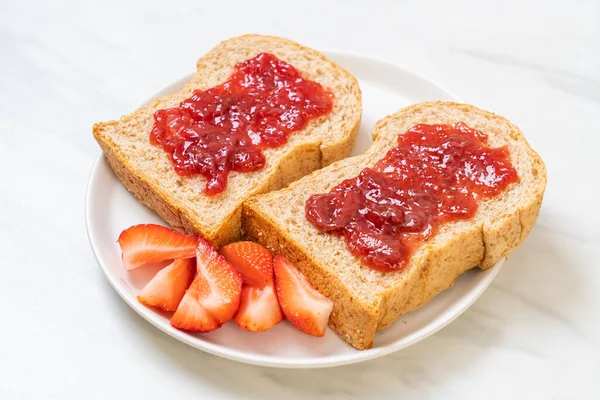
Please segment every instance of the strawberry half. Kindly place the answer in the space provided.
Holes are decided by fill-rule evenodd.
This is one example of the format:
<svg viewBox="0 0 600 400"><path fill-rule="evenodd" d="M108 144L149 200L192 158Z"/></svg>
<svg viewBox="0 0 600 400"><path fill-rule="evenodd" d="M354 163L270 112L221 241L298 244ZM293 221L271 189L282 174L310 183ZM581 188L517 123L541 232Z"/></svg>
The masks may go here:
<svg viewBox="0 0 600 400"><path fill-rule="evenodd" d="M238 309L242 287L242 278L232 265L225 260L205 239L199 238L196 252L197 264L197 275L184 296L175 313L170 320L172 326L179 329L196 332L208 332L218 328L233 317Z"/></svg>
<svg viewBox="0 0 600 400"><path fill-rule="evenodd" d="M126 270L130 270L148 264L153 264L172 259L177 259L190 258L194 257L198 241L196 237L183 234L168 228L154 224L143 224L133 226L123 231L119 236L118 241L122 251L122 257L123 265Z"/></svg>
<svg viewBox="0 0 600 400"><path fill-rule="evenodd" d="M305 276L288 260L280 255L276 255L273 262L273 266L275 274L276 288L277 296L282 310L286 318L298 329L305 333L319 337L324 336L328 321L330 315L334 304L326 297L320 293L313 287Z"/></svg>
<svg viewBox="0 0 600 400"><path fill-rule="evenodd" d="M240 306L235 318L237 325L247 331L254 332L258 332L265 331L273 327L283 320L283 315L273 285L269 284L262 289L248 285L244 285L242 290Z"/></svg>
<svg viewBox="0 0 600 400"><path fill-rule="evenodd" d="M159 308L166 311L175 311L180 303L186 291L192 282L196 273L196 264L195 259L186 259L176 260L158 272L155 276L140 292L137 297L138 301L145 305Z"/></svg>
<svg viewBox="0 0 600 400"><path fill-rule="evenodd" d="M248 241L243 241L226 245L220 248L220 252L225 258L229 262L233 265L242 276L244 283L262 289L273 281L272 260L272 254L264 247L256 243Z"/></svg>

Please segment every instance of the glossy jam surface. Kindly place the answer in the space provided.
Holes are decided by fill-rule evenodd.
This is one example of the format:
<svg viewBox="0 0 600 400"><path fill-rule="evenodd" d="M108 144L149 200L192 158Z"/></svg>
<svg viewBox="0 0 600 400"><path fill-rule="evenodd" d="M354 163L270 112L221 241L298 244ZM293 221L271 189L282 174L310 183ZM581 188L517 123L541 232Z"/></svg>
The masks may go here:
<svg viewBox="0 0 600 400"><path fill-rule="evenodd" d="M416 125L398 137L398 146L391 150L373 167L362 170L358 176L344 181L327 193L310 196L305 205L306 218L320 231L343 235L350 252L361 260L363 264L375 269L386 272L403 270L415 248L434 234L442 223L468 219L474 216L478 208L477 200L496 196L518 179L517 173L509 161L509 152L507 147L488 148L486 135L460 122L452 125Z"/></svg>
<svg viewBox="0 0 600 400"><path fill-rule="evenodd" d="M150 134L150 143L161 146L169 155L177 173L184 176L199 174L207 178L205 193L214 196L226 189L229 171L250 172L262 169L266 161L261 149L278 147L286 143L291 133L302 129L313 119L330 113L333 107L333 94L316 82L304 79L294 67L266 52L237 65L231 77L221 85L203 91L197 90L177 108L158 110L154 116L155 123Z"/></svg>

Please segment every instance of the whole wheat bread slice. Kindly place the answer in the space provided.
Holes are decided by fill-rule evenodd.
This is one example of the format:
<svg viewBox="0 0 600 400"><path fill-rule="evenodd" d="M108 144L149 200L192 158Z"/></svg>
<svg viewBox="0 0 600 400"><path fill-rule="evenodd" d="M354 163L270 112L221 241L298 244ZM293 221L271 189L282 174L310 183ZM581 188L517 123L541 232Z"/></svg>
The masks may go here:
<svg viewBox="0 0 600 400"><path fill-rule="evenodd" d="M472 267L488 268L515 249L531 231L539 212L546 183L546 169L541 159L529 145L520 130L505 118L469 105L443 102L417 103L379 121L373 129L373 145L365 154L340 161L309 175L281 190L254 197L244 204L243 229L248 237L289 258L307 276L317 289L335 303L329 322L331 327L355 348L366 349L372 346L376 331L390 326L399 316L422 306L443 290L451 286L459 275ZM455 123L461 121L488 135L490 147L508 146L512 163L518 173L520 179L499 196L480 202L477 214L471 220L445 224L438 233L415 251L408 266L402 272L382 273L364 266L348 251L343 238L318 231L305 217L305 202L310 195L327 192L343 180L354 177L365 167L372 166L397 144L397 136L417 124Z"/></svg>
<svg viewBox="0 0 600 400"><path fill-rule="evenodd" d="M252 195L280 188L314 170L348 156L354 143L362 114L361 94L357 81L353 76L318 52L282 38L254 35L247 35L224 41L197 61L197 72L180 92L157 100L116 121L98 123L93 126L93 134L100 145L108 162L118 178L140 201L156 212L174 228L184 232L203 235L216 247L235 240L240 236L242 202ZM304 130L292 133L287 143L279 148L263 150L267 161L264 169L251 173L230 173L226 190L218 195L211 197L202 194L206 181L203 176L183 177L176 173L166 153L161 148L149 144L149 134L154 123L153 116L156 110L178 106L181 101L191 96L195 89L203 90L222 84L232 73L235 65L259 54L270 53L298 69L303 78L318 82L335 94L334 106L331 113L311 121Z"/></svg>

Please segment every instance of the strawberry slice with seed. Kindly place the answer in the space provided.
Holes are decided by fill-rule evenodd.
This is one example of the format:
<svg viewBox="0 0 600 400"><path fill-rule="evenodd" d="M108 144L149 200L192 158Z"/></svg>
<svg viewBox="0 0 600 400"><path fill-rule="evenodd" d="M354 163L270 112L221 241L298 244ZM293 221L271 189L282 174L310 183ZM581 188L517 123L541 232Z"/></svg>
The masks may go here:
<svg viewBox="0 0 600 400"><path fill-rule="evenodd" d="M123 265L127 271L149 264L154 264L171 259L177 259L194 258L198 243L198 239L194 236L186 235L165 227L154 224L143 224L133 226L123 231L118 238L118 242L121 248Z"/></svg>
<svg viewBox="0 0 600 400"><path fill-rule="evenodd" d="M140 292L137 297L138 301L145 305L159 308L165 311L175 311L180 303L186 291L192 282L196 273L196 264L195 259L186 259L176 260L158 272L155 276Z"/></svg>
<svg viewBox="0 0 600 400"><path fill-rule="evenodd" d="M244 283L254 287L262 289L267 285L272 283L273 279L272 261L273 257L269 250L262 246L256 243L248 241L243 241L226 245L220 248L220 252L237 270L242 276Z"/></svg>
<svg viewBox="0 0 600 400"><path fill-rule="evenodd" d="M263 289L247 285L244 285L242 290L240 306L235 318L235 322L243 329L252 332L258 332L265 331L273 327L283 320L283 316L273 284L268 284Z"/></svg>
<svg viewBox="0 0 600 400"><path fill-rule="evenodd" d="M197 275L184 296L170 322L173 327L187 331L200 332L208 332L216 329L232 318L238 309L242 287L242 278L232 265L225 260L205 239L199 238L196 252L197 266Z"/></svg>
<svg viewBox="0 0 600 400"><path fill-rule="evenodd" d="M209 332L217 329L221 326L203 307L198 300L197 294L199 283L194 281L188 290L171 319L170 322L172 326L178 329L191 332Z"/></svg>
<svg viewBox="0 0 600 400"><path fill-rule="evenodd" d="M315 336L324 336L329 318L334 304L326 297L320 293L312 286L308 280L292 263L282 256L276 255L273 262L276 290L280 306L286 318L297 328L303 332Z"/></svg>

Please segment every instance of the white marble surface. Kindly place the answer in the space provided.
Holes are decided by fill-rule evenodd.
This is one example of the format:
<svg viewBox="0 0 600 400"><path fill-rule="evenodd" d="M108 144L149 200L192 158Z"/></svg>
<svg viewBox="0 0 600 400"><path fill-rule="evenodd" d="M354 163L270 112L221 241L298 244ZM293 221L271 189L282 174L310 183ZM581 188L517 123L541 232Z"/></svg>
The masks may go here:
<svg viewBox="0 0 600 400"><path fill-rule="evenodd" d="M600 6L598 1L506 1L493 4L474 0L455 2L305 1L293 8L282 1L209 2L191 1L168 4L124 0L95 2L1 2L0 11L0 246L2 323L0 333L0 399L217 398L303 398L504 399L600 399L600 214L597 209L600 192ZM520 126L548 166L549 182L538 224L523 246L514 253L488 291L460 318L435 336L394 355L357 365L323 370L279 370L243 365L201 353L164 335L137 316L110 288L88 247L83 218L84 191L90 167L99 150L91 135L91 124L126 113L168 83L192 71L195 59L220 40L250 31L286 36L316 48L356 52L398 63L437 81L467 101L504 115Z"/></svg>

